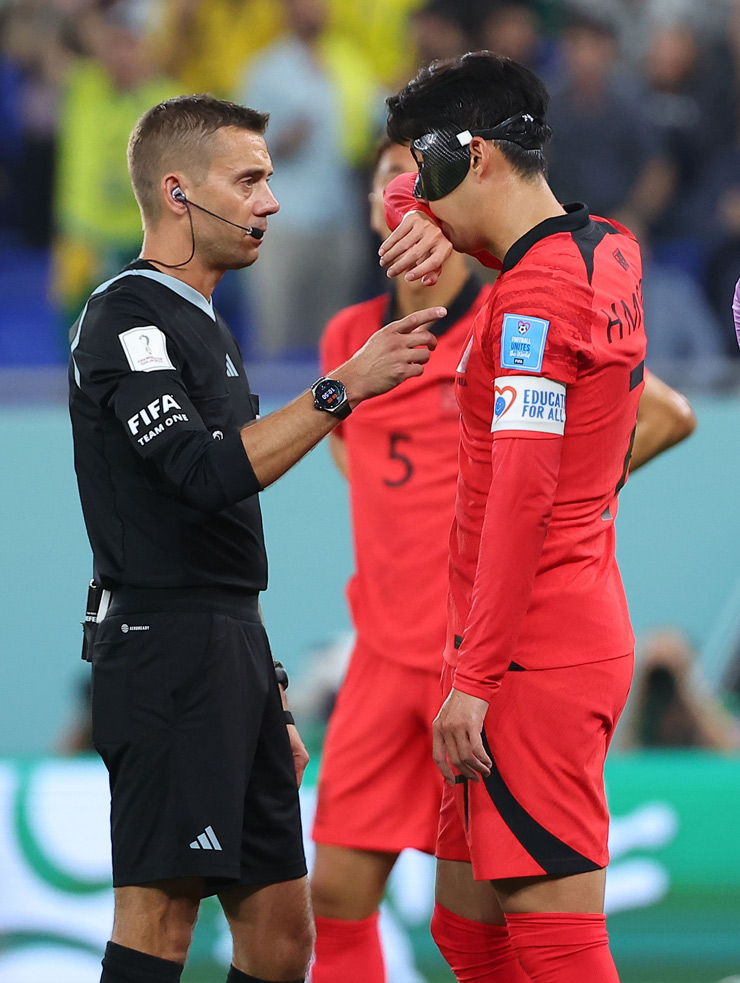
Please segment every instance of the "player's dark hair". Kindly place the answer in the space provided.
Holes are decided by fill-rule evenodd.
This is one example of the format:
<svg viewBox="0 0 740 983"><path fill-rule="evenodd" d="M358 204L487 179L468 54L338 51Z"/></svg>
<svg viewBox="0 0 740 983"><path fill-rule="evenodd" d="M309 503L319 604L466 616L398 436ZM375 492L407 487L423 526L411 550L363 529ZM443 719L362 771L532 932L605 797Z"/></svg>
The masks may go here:
<svg viewBox="0 0 740 983"><path fill-rule="evenodd" d="M553 132L544 119L550 97L543 82L526 67L510 59L485 51L479 51L456 58L433 63L422 69L401 91L387 99L388 114L387 131L391 141L406 144L432 131L447 128L455 128L459 130L489 128L524 111L532 116L531 132L544 143ZM510 141L498 140L494 143L516 171L525 176L546 173L546 163L542 150L526 150Z"/></svg>
<svg viewBox="0 0 740 983"><path fill-rule="evenodd" d="M207 175L209 161L204 149L210 138L223 127L233 127L264 135L270 115L202 93L171 98L153 107L140 118L130 136L127 155L129 172L136 197L144 218L157 219L160 209L159 185L162 175L166 169L191 169L195 177Z"/></svg>

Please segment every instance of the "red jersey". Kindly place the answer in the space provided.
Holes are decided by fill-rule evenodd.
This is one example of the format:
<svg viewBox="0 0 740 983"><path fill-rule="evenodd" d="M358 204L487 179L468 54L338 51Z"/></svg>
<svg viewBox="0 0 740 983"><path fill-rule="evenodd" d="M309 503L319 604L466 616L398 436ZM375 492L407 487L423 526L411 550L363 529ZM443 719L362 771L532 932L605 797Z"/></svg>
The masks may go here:
<svg viewBox="0 0 740 983"><path fill-rule="evenodd" d="M507 668L535 669L593 662L630 653L635 644L616 558L614 525L618 493L626 479L642 382L646 343L641 298L641 257L637 241L624 227L589 215L585 206L577 205L539 224L510 248L488 302L475 321L459 367L456 389L461 412L460 474L451 544L449 618L445 657L456 669L454 687L489 701Z"/></svg>
<svg viewBox="0 0 740 983"><path fill-rule="evenodd" d="M491 292L471 277L449 307L447 316L430 329L440 338L422 376L412 378L390 392L362 403L332 432L344 440L347 458L356 570L348 586L348 600L359 641L386 657L413 667L438 671L445 640L449 534L454 511L459 437L459 410L454 394L455 371L474 318ZM349 358L381 326L394 318L392 296L385 295L340 311L328 324L320 344L321 372L327 374Z"/></svg>

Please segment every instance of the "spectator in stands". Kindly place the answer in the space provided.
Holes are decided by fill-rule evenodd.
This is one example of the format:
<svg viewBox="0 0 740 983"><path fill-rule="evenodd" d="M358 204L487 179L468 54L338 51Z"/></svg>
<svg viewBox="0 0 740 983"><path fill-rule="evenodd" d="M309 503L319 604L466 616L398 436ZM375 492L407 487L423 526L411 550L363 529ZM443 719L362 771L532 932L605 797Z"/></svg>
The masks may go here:
<svg viewBox="0 0 740 983"><path fill-rule="evenodd" d="M461 16L461 5L454 0L430 0L410 17L410 41L416 53L416 66L421 67L433 61L457 57L472 49L480 47L469 32L468 25Z"/></svg>
<svg viewBox="0 0 740 983"><path fill-rule="evenodd" d="M648 364L663 378L673 385L697 388L723 388L734 383L733 374L724 361L729 354L737 358L729 306L732 295L732 287L724 319L719 319L709 305L701 286L694 277L678 266L666 264L653 256L652 251L643 238L641 243L643 255L643 294L645 321L648 338Z"/></svg>
<svg viewBox="0 0 740 983"><path fill-rule="evenodd" d="M10 12L6 11L0 23L0 126L4 137L0 144L0 230L3 234L3 239L9 238L12 233L17 234L20 224L17 198L14 192L19 180L24 141L23 136L22 99L24 66L12 40L12 24Z"/></svg>
<svg viewBox="0 0 740 983"><path fill-rule="evenodd" d="M245 104L266 107L270 113L268 145L276 170L273 188L282 207L248 282L256 325L258 350L271 356L292 349L314 349L326 321L340 308L354 301L362 263L361 196L355 181L354 168L366 156L381 106L374 77L360 50L350 41L329 29L327 0L281 0L289 29L250 63L238 99Z"/></svg>
<svg viewBox="0 0 740 983"><path fill-rule="evenodd" d="M73 55L64 39L65 23L74 11L74 0L63 10L61 4L45 3L40 0L25 0L5 8L0 25L0 133L0 227L13 231L14 241L31 246L48 246L51 236L53 168L61 84Z"/></svg>
<svg viewBox="0 0 740 983"><path fill-rule="evenodd" d="M707 170L701 181L701 190L696 194L693 227L696 233L709 243L709 253L704 275L704 286L708 300L722 326L723 348L736 359L737 351L729 310L740 267L740 132L734 145L723 152Z"/></svg>
<svg viewBox="0 0 740 983"><path fill-rule="evenodd" d="M547 42L543 35L538 14L533 5L525 0L505 0L493 6L483 20L481 27L481 47L510 58L526 66L539 75L549 76L551 72L552 47Z"/></svg>
<svg viewBox="0 0 740 983"><path fill-rule="evenodd" d="M660 223L655 228L655 236L691 238L696 234L697 199L701 200L708 174L714 161L732 144L735 134L738 106L737 93L733 84L727 84L734 74L729 54L687 21L674 20L657 23L652 30L644 66L649 87L645 103L652 130L661 132L676 175L676 181L669 208L664 208Z"/></svg>
<svg viewBox="0 0 740 983"><path fill-rule="evenodd" d="M64 94L58 143L55 206L57 237L55 248L55 290L68 322L91 290L137 255L141 238L140 214L132 193L126 165L126 146L130 131L143 111L177 92L173 82L153 75L148 61L142 26L135 18L136 9L121 1L103 11L92 8L78 25L89 54L70 70Z"/></svg>
<svg viewBox="0 0 740 983"><path fill-rule="evenodd" d="M609 19L590 13L576 12L564 32L562 41L563 69L561 77L552 84L549 117L554 129L554 136L549 149L550 183L561 201L584 200L594 214L616 218L638 235L651 226L663 210L671 192L672 172L664 155L658 135L643 114L639 93L617 74L618 52L614 27Z"/></svg>
<svg viewBox="0 0 740 983"><path fill-rule="evenodd" d="M708 689L702 679L695 652L682 634L673 630L662 630L649 635L638 648L635 676L626 709L617 731L616 744L622 748L702 748L715 751L737 751L740 746L740 727L734 718Z"/></svg>
<svg viewBox="0 0 740 983"><path fill-rule="evenodd" d="M330 26L333 31L353 41L367 59L376 78L384 91L390 93L405 83L413 73L415 65L412 45L409 39L411 15L424 4L424 0L374 0L370 3L350 2L346 0L330 0ZM465 0L466 4L472 0Z"/></svg>
<svg viewBox="0 0 740 983"><path fill-rule="evenodd" d="M164 0L160 19L155 23L151 38L151 48L164 73L176 80L183 92L208 92L221 98L231 98L239 84L245 63L265 46L275 40L285 26L282 5L278 0Z"/></svg>

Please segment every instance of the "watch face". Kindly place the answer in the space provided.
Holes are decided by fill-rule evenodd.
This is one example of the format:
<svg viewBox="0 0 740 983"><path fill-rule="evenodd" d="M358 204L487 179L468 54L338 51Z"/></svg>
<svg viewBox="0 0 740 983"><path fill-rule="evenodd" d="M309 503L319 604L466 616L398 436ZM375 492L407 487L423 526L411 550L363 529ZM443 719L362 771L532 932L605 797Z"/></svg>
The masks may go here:
<svg viewBox="0 0 740 983"><path fill-rule="evenodd" d="M337 408L345 400L345 391L344 386L333 380L325 380L319 382L315 389L315 397L325 409L331 411Z"/></svg>

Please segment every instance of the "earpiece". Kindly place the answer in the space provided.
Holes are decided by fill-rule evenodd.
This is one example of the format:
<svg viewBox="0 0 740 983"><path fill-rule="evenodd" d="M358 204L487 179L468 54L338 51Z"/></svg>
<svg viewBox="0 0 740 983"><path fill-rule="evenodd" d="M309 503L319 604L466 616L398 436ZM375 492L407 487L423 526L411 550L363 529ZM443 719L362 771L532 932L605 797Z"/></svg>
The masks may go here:
<svg viewBox="0 0 740 983"><path fill-rule="evenodd" d="M257 227L248 227L242 226L211 211L187 198L185 194L179 186L175 186L171 192L171 196L174 201L186 204L188 217L191 225L191 233L193 232L191 206L215 218L220 221L242 230L256 240L260 240L264 235L265 230ZM195 239L193 233L193 252L188 263L194 254L195 244ZM178 268L187 264L183 263L171 268ZM159 263L167 267L168 264Z"/></svg>

